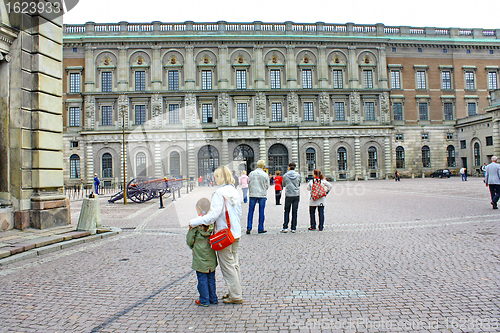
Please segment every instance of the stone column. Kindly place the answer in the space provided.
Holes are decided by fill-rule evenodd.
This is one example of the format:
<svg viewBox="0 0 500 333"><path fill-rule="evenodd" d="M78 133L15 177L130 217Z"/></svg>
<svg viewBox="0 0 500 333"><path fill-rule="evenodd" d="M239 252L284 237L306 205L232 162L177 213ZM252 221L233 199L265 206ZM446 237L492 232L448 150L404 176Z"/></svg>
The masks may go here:
<svg viewBox="0 0 500 333"><path fill-rule="evenodd" d="M263 56L263 46L259 45L255 45L257 46L254 46L254 64L255 62L254 71L255 85L256 89L263 89L265 86L265 68Z"/></svg>
<svg viewBox="0 0 500 333"><path fill-rule="evenodd" d="M93 185L94 173L95 175L94 168L94 159L92 142L91 141L87 141L86 158L86 177L85 184L88 185ZM121 165L123 165L123 158L121 161ZM123 170L121 176L123 181Z"/></svg>
<svg viewBox="0 0 500 333"><path fill-rule="evenodd" d="M359 87L359 77L357 60L356 53L356 47L354 46L349 46L348 53L348 68L349 76L348 74L349 80L349 88L354 89L360 88Z"/></svg>
<svg viewBox="0 0 500 333"><path fill-rule="evenodd" d="M218 50L219 48L219 58L217 66L218 72L218 88L221 89L228 89L229 87L230 76L229 67L229 60L228 49L226 45L219 45Z"/></svg>
<svg viewBox="0 0 500 333"><path fill-rule="evenodd" d="M267 155L266 142L265 138L261 138L259 142L259 154L260 152L259 160L265 160L267 165Z"/></svg>
<svg viewBox="0 0 500 333"><path fill-rule="evenodd" d="M291 161L289 162L295 162L297 165L297 169L298 167L298 160L299 154L298 147L298 143L296 138L293 138L292 141L292 148ZM298 171L300 170L295 170Z"/></svg>
<svg viewBox="0 0 500 333"><path fill-rule="evenodd" d="M155 142L154 153L154 165L155 165L154 169L154 173L156 178L161 178L163 175L162 167L161 150L161 145L159 141L157 141Z"/></svg>
<svg viewBox="0 0 500 333"><path fill-rule="evenodd" d="M161 89L163 71L160 56L161 46L155 45L153 46L152 47L152 57L151 80L151 86L153 91L160 91Z"/></svg>
<svg viewBox="0 0 500 333"><path fill-rule="evenodd" d="M330 152L330 146L329 139L330 138L326 137L323 140L323 151L324 161L323 172L326 177L331 177L332 175L331 169Z"/></svg>
<svg viewBox="0 0 500 333"><path fill-rule="evenodd" d="M360 142L360 138L359 136L355 136L354 140L355 156L354 162L355 166L355 180L357 180L362 177L362 170L361 157Z"/></svg>
<svg viewBox="0 0 500 333"><path fill-rule="evenodd" d="M377 68L378 72L378 78L379 84L378 84L380 89L388 89L387 65L386 62L386 50L385 46L381 46L379 50L379 59Z"/></svg>
<svg viewBox="0 0 500 333"><path fill-rule="evenodd" d="M185 82L185 88L188 90L192 90L195 88L196 76L194 54L194 47L191 45L187 45L186 48L186 59L184 68Z"/></svg>
<svg viewBox="0 0 500 333"><path fill-rule="evenodd" d="M197 178L196 170L196 166L197 160L195 155L195 151L194 142L189 140L188 145L188 176L191 177Z"/></svg>
<svg viewBox="0 0 500 333"><path fill-rule="evenodd" d="M128 90L129 80L129 63L128 59L127 54L128 47L123 46L119 46L118 48L119 52L118 61L118 66L117 70L118 70L117 76L118 82L118 90L121 91L126 91Z"/></svg>
<svg viewBox="0 0 500 333"><path fill-rule="evenodd" d="M329 74L326 53L326 46L322 45L318 46L319 51L319 55L318 66L317 65L318 71L318 80L319 88L323 89L325 88L329 88L328 79Z"/></svg>
<svg viewBox="0 0 500 333"><path fill-rule="evenodd" d="M286 64L286 70L287 86L285 86L289 89L295 89L297 86L297 62L295 58L295 46L291 45L287 45Z"/></svg>
<svg viewBox="0 0 500 333"><path fill-rule="evenodd" d="M495 119L493 123L493 135L494 151L494 155L498 157L500 157L500 119Z"/></svg>
<svg viewBox="0 0 500 333"><path fill-rule="evenodd" d="M228 166L227 165L229 164L228 147L228 141L227 137L223 137L222 142L222 165Z"/></svg>
<svg viewBox="0 0 500 333"><path fill-rule="evenodd" d="M391 143L390 136L386 136L384 139L384 143L385 167L385 173L383 176L386 178L391 174L393 173L393 168L391 161Z"/></svg>
<svg viewBox="0 0 500 333"><path fill-rule="evenodd" d="M93 47L91 43L85 44L85 92L93 92L95 89L95 71L96 71L94 59L94 53L95 47Z"/></svg>

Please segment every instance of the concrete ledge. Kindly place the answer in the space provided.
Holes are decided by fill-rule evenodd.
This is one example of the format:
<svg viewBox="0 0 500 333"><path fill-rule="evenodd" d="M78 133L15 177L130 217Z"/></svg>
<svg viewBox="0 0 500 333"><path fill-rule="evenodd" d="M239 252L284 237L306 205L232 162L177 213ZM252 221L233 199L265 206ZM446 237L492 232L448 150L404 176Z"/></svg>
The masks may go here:
<svg viewBox="0 0 500 333"><path fill-rule="evenodd" d="M11 255L11 252L7 250L0 250L0 259L8 257Z"/></svg>
<svg viewBox="0 0 500 333"><path fill-rule="evenodd" d="M45 246L37 250L38 255L41 255L51 253L62 249L61 244L52 244L54 245Z"/></svg>
<svg viewBox="0 0 500 333"><path fill-rule="evenodd" d="M6 258L0 260L0 266L3 266L14 263L24 260L34 258L38 256L38 254L36 250L32 250L18 254L14 256L10 256Z"/></svg>
<svg viewBox="0 0 500 333"><path fill-rule="evenodd" d="M66 241L61 243L61 249L63 249L71 247L82 244L84 243L84 239L74 239L72 240Z"/></svg>

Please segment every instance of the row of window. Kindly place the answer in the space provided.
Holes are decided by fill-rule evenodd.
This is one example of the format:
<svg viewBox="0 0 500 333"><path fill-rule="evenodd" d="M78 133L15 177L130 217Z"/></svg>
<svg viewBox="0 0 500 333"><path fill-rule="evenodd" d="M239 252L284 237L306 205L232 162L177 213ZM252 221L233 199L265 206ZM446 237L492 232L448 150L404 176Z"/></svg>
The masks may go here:
<svg viewBox="0 0 500 333"><path fill-rule="evenodd" d="M113 177L113 159L110 153L104 153L101 159L101 174L103 178L109 178ZM147 176L146 168L147 164L146 154L139 152L135 158L135 171L136 177L143 177ZM348 150L344 147L337 148L337 163L338 171L348 171ZM80 168L80 158L76 153L70 156L70 179L81 179ZM367 149L368 161L368 170L374 170L378 169L378 151L376 147L372 146ZM169 157L170 161L170 173L173 175L181 175L180 164L180 154L177 152L172 152ZM312 172L316 167L316 151L313 147L306 150L306 163L308 172ZM395 151L396 157L396 168L401 169L405 169L405 151L402 146L398 146ZM431 167L431 163L430 148L426 145L421 148L422 163L422 167L427 168ZM456 167L455 152L455 148L452 144L447 147L447 163L448 167ZM474 147L474 165L477 166L481 165L480 154L480 148L477 142Z"/></svg>
<svg viewBox="0 0 500 333"><path fill-rule="evenodd" d="M418 90L425 90L429 89L427 75L427 69L422 69L415 72L416 88ZM441 70L441 90L450 90L454 89L453 82L453 70ZM464 86L465 90L476 90L476 73L474 69L464 71ZM402 74L401 69L391 69L390 72L391 89L403 89L402 82ZM498 69L488 71L487 75L488 81L488 90L494 90L498 89Z"/></svg>
<svg viewBox="0 0 500 333"><path fill-rule="evenodd" d="M237 119L239 125L247 125L248 121L248 103L237 103L236 107L237 111ZM168 104L168 120L170 124L180 124L180 104ZM113 125L113 111L112 106L101 106L101 120L100 124L104 126L109 126ZM344 102L333 102L334 121L346 121L346 107ZM146 112L146 105L134 105L135 125L140 125L145 123L147 119ZM279 122L283 121L282 103L274 101L271 105L271 122ZM81 114L80 107L69 107L69 127L79 127ZM214 123L213 104L202 104L201 108L202 112L202 123ZM314 102L303 102L303 121L315 121ZM364 102L364 116L366 121L376 121L375 102ZM403 102L392 102L393 114L394 121L404 121ZM419 120L429 120L429 102L418 102L418 110ZM444 120L454 120L454 103L447 102L442 104L443 106ZM467 115L470 116L477 114L477 102L467 102Z"/></svg>
<svg viewBox="0 0 500 333"><path fill-rule="evenodd" d="M421 90L428 90L427 69L416 70L416 89ZM391 89L403 89L402 84L402 74L401 69L391 69L390 73ZM475 70L464 70L464 85L466 90L476 90L476 85ZM441 89L445 90L449 90L453 89L452 70L441 70ZM146 91L146 71L134 71L135 81L135 91ZM101 74L101 92L112 92L112 72L103 71ZM179 70L168 70L168 90L179 90ZM270 69L270 85L271 89L281 89L281 69ZM81 92L81 73L70 73L70 93L77 93ZM364 89L373 89L374 85L373 80L373 70L365 68L362 72L362 85ZM202 90L212 90L212 70L201 70L201 84ZM236 70L236 89L241 90L247 89L247 70ZM302 69L302 89L313 89L312 69ZM336 69L332 71L333 77L333 89L344 89L343 70ZM498 69L488 71L488 90L494 90L498 89Z"/></svg>

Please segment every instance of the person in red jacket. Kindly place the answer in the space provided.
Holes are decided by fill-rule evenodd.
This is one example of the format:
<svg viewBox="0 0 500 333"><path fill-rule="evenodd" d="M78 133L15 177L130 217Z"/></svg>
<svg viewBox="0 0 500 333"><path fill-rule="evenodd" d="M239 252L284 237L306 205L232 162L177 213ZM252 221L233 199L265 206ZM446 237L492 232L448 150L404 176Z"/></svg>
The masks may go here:
<svg viewBox="0 0 500 333"><path fill-rule="evenodd" d="M283 179L280 171L276 171L276 175L274 178L275 189L276 205L281 205L280 201L281 197L282 187L282 183Z"/></svg>

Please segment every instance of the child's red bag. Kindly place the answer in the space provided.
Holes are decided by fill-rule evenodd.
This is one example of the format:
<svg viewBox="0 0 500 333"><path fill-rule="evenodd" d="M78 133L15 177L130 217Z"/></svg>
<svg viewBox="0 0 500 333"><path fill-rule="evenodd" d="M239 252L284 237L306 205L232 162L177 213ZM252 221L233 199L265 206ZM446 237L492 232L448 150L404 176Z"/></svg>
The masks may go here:
<svg viewBox="0 0 500 333"><path fill-rule="evenodd" d="M231 228L230 224L230 220L226 205L225 206L225 213L227 225L228 227L217 232L213 234L209 237L209 241L211 248L215 251L219 251L229 246L235 242L234 236L232 234L230 228Z"/></svg>

